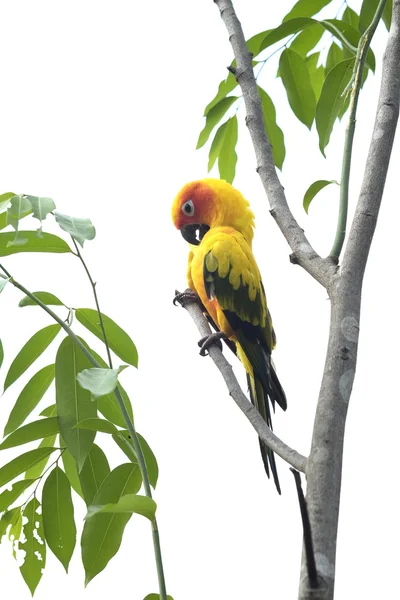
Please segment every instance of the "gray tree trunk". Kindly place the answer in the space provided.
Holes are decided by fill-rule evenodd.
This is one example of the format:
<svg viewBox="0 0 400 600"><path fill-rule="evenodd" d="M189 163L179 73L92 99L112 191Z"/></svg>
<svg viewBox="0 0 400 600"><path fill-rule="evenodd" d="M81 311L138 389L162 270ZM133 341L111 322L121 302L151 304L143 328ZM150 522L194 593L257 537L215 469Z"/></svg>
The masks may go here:
<svg viewBox="0 0 400 600"><path fill-rule="evenodd" d="M333 600L334 592L336 545L340 497L343 447L346 417L356 369L362 286L364 273L381 203L399 113L400 89L400 0L394 0L392 24L383 61L381 87L374 128L361 191L341 266L335 266L330 258L324 259L316 253L292 215L273 163L271 148L265 130L260 100L251 61L241 26L230 0L214 0L228 31L237 66L232 70L241 88L247 112L246 120L253 143L258 164L257 169L267 194L273 216L293 251L292 262L299 264L327 289L331 303L330 329L326 360L316 413L310 454L306 464L307 500L318 578L318 589L313 589L309 584L304 552L302 561L299 600Z"/></svg>

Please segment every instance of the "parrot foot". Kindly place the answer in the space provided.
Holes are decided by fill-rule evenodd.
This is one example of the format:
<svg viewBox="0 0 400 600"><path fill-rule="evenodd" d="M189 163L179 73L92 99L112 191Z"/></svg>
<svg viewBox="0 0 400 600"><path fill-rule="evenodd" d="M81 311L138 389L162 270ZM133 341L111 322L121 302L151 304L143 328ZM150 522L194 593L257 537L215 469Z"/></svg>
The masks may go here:
<svg viewBox="0 0 400 600"><path fill-rule="evenodd" d="M201 356L205 356L208 354L207 350L213 345L217 345L222 352L222 345L220 339L227 339L224 333L219 331L211 334L204 337L199 340L198 344L201 348L200 353Z"/></svg>
<svg viewBox="0 0 400 600"><path fill-rule="evenodd" d="M195 302L201 304L199 297L196 292L193 291L188 288L184 292L180 292L176 290L175 291L175 296L173 300L173 303L176 307L177 303L181 304L181 306L184 306L185 302Z"/></svg>

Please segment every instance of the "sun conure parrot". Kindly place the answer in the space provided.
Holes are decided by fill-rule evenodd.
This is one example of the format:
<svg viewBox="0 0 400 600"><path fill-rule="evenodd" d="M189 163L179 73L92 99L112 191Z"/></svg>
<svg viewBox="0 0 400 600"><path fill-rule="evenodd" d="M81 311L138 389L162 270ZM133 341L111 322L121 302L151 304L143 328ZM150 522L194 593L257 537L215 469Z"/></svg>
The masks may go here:
<svg viewBox="0 0 400 600"><path fill-rule="evenodd" d="M284 411L287 406L286 397L275 371L271 358L271 352L277 343L259 270L252 251L254 216L247 201L239 191L223 180L209 178L186 184L178 193L173 203L172 212L173 222L190 246L187 276L189 288L198 295L209 319L222 336L228 339L231 348L235 342L237 355L246 369L251 400L272 430L270 401L274 410L276 402ZM273 452L260 440L261 452L268 477L270 468L279 494L280 486Z"/></svg>

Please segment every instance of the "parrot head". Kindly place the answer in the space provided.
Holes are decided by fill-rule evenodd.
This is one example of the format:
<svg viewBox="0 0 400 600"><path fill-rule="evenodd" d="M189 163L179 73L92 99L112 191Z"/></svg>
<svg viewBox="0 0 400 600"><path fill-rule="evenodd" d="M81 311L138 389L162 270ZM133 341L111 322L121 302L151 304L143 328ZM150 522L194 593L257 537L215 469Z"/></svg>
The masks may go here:
<svg viewBox="0 0 400 600"><path fill-rule="evenodd" d="M248 202L238 190L224 180L209 178L188 183L179 192L175 198L172 208L172 219L175 226L179 230L186 241L193 245L199 245L202 239L209 229L223 226L232 227L242 233L250 244L253 237L254 217Z"/></svg>

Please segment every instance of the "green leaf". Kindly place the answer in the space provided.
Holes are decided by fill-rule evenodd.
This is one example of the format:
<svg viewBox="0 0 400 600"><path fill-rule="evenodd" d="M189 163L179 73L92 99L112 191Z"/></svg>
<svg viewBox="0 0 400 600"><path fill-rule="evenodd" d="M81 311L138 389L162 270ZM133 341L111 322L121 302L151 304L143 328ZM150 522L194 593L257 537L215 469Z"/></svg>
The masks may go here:
<svg viewBox="0 0 400 600"><path fill-rule="evenodd" d="M67 572L69 563L72 556L76 541L76 528L74 518L74 511L71 494L71 487L68 478L64 473L57 465L51 472L47 478L43 487L42 499L43 524L45 539L50 549L62 564Z"/></svg>
<svg viewBox="0 0 400 600"><path fill-rule="evenodd" d="M327 55L326 64L326 73L329 73L335 65L344 60L344 54L342 49L334 42L332 42Z"/></svg>
<svg viewBox="0 0 400 600"><path fill-rule="evenodd" d="M70 248L66 242L57 236L47 233L43 233L41 237L38 236L36 231L24 231L23 235L27 242L20 246L16 245L9 246L10 243L14 241L15 235L13 232L9 233L0 233L0 256L6 256L22 252L39 252L62 253L71 252Z"/></svg>
<svg viewBox="0 0 400 600"><path fill-rule="evenodd" d="M122 496L117 503L110 503L103 505L93 505L89 506L85 519L89 519L100 513L112 513L116 514L123 513L134 513L142 515L151 520L155 518L156 504L153 499L148 497L134 494L127 494L129 495Z"/></svg>
<svg viewBox="0 0 400 600"><path fill-rule="evenodd" d="M95 431L111 434L116 434L120 431L114 426L114 424L106 420L100 418L94 417L96 418L88 418L81 421L77 423L74 427L80 429Z"/></svg>
<svg viewBox="0 0 400 600"><path fill-rule="evenodd" d="M358 44L361 36L359 32L353 27L347 23L337 19L328 19L320 22L324 27L334 35L354 54L356 53ZM371 49L369 49L367 54L366 65L375 73L375 56Z"/></svg>
<svg viewBox="0 0 400 600"><path fill-rule="evenodd" d="M378 7L379 0L364 0L361 8L358 27L360 32L363 34L370 25ZM388 0L385 5L382 16L382 19L385 25L387 30L389 31L391 23L392 11L392 0Z"/></svg>
<svg viewBox="0 0 400 600"><path fill-rule="evenodd" d="M325 6L331 2L331 0L299 0L292 8L288 14L284 17L283 22L285 22L291 19L299 17L310 17L318 13Z"/></svg>
<svg viewBox="0 0 400 600"><path fill-rule="evenodd" d="M44 471L49 460L50 455L46 455L44 458L26 470L25 475L25 479L36 479L41 476ZM56 449L54 447L56 442L57 434L54 434L45 438L41 441L38 447L39 449L44 448Z"/></svg>
<svg viewBox="0 0 400 600"><path fill-rule="evenodd" d="M35 296L45 304L48 305L56 305L65 306L56 296L52 294L47 292L43 292L39 291L32 294ZM24 296L18 305L19 307L34 306L39 306L36 302L28 296Z"/></svg>
<svg viewBox="0 0 400 600"><path fill-rule="evenodd" d="M10 522L11 527L10 528L8 536L9 540L13 542L12 547L12 552L15 559L17 558L16 553L17 548L18 550L18 541L20 540L22 529L23 520L22 519L22 507L20 507L13 516Z"/></svg>
<svg viewBox="0 0 400 600"><path fill-rule="evenodd" d="M257 33L246 41L246 45L250 53L255 57L261 52L261 45L265 37L273 30L267 30ZM236 67L236 61L233 61L232 65ZM237 85L235 77L234 79Z"/></svg>
<svg viewBox="0 0 400 600"><path fill-rule="evenodd" d="M33 422L23 426L12 433L0 444L0 450L6 449L30 442L39 439L47 437L59 433L58 420L57 416L52 418L42 419Z"/></svg>
<svg viewBox="0 0 400 600"><path fill-rule="evenodd" d="M279 66L281 77L288 96L289 103L296 117L310 129L314 119L316 101L314 92L312 87L308 70L304 59L288 47L281 54Z"/></svg>
<svg viewBox="0 0 400 600"><path fill-rule="evenodd" d="M214 128L220 121L227 111L238 98L239 97L233 96L229 96L223 98L208 111L206 118L206 123L204 127L199 136L196 148L197 149L201 148L207 141L211 133Z"/></svg>
<svg viewBox="0 0 400 600"><path fill-rule="evenodd" d="M4 513L0 519L0 543L1 543L3 536L7 533L7 529L10 525L12 521L16 516L19 511L20 514L20 511L21 507L16 507Z"/></svg>
<svg viewBox="0 0 400 600"><path fill-rule="evenodd" d="M137 433L142 451L145 459L150 482L153 488L155 488L158 480L158 466L156 458L147 441L138 433ZM123 430L112 436L114 440L130 460L137 460L130 434L127 430Z"/></svg>
<svg viewBox="0 0 400 600"><path fill-rule="evenodd" d="M7 224L12 226L18 232L19 222L24 216L32 212L32 207L30 202L26 196L20 195L14 195L10 200L10 205L7 211Z"/></svg>
<svg viewBox="0 0 400 600"><path fill-rule="evenodd" d="M129 365L123 365L115 369L91 367L77 374L77 380L81 387L90 391L92 395L96 398L112 393L118 385L118 374Z"/></svg>
<svg viewBox="0 0 400 600"><path fill-rule="evenodd" d="M141 434L137 433L139 440L145 459L148 471L149 479L151 484L154 489L157 483L159 471L157 461L155 456L151 448L148 443L145 439ZM129 437L129 432L127 436Z"/></svg>
<svg viewBox="0 0 400 600"><path fill-rule="evenodd" d="M24 479L26 480L19 481L13 484L11 490L5 490L0 496L0 512L7 510L10 505L14 503L17 498L30 486L36 481L33 479Z"/></svg>
<svg viewBox="0 0 400 600"><path fill-rule="evenodd" d="M335 180L319 180L311 184L307 190L304 196L303 201L303 206L306 213L308 214L308 211L310 204L317 193L330 184L336 183L334 184L341 185Z"/></svg>
<svg viewBox="0 0 400 600"><path fill-rule="evenodd" d="M384 8L382 16L382 19L388 31L390 30L392 15L392 9L393 11L392 4L392 0L387 0L387 1Z"/></svg>
<svg viewBox="0 0 400 600"><path fill-rule="evenodd" d="M4 385L4 391L22 375L29 367L44 351L50 344L59 332L62 327L58 324L50 325L40 330L33 335L24 346L13 361L8 371Z"/></svg>
<svg viewBox="0 0 400 600"><path fill-rule="evenodd" d="M272 147L272 153L275 165L281 170L284 161L285 155L284 135L276 121L276 113L274 105L270 97L262 88L258 87L260 95L265 126L269 141Z"/></svg>
<svg viewBox="0 0 400 600"><path fill-rule="evenodd" d="M94 498L101 486L103 482L110 473L110 467L106 456L102 449L94 443L86 459L80 474L79 477L84 498L87 505L92 504Z"/></svg>
<svg viewBox="0 0 400 600"><path fill-rule="evenodd" d="M0 339L0 368L2 364L4 359L4 351L2 342Z"/></svg>
<svg viewBox="0 0 400 600"><path fill-rule="evenodd" d="M123 417L114 393L98 398L98 411L109 421L120 427L127 427L126 423ZM119 384L118 387L126 409L131 420L133 421L132 406L129 398L123 387Z"/></svg>
<svg viewBox="0 0 400 600"><path fill-rule="evenodd" d="M47 215L57 207L54 202L51 198L28 195L25 197L30 201L32 208L33 217L38 219L41 222L46 219Z"/></svg>
<svg viewBox="0 0 400 600"><path fill-rule="evenodd" d="M317 52L312 54L306 58L306 64L309 74L312 87L313 88L316 100L318 101L322 88L325 77L325 68L321 65L317 66L321 53Z"/></svg>
<svg viewBox="0 0 400 600"><path fill-rule="evenodd" d="M217 94L213 99L206 107L204 113L205 118L211 110L215 106L224 98L238 85L236 80L232 73L229 73L226 79L220 82Z"/></svg>
<svg viewBox="0 0 400 600"><path fill-rule="evenodd" d="M138 355L136 347L129 335L110 318L102 313L102 318L109 346L112 351L124 362L137 367L138 363ZM77 320L83 325L92 333L101 340L104 341L102 330L99 321L99 317L97 311L89 308L77 309L75 313Z"/></svg>
<svg viewBox="0 0 400 600"><path fill-rule="evenodd" d="M42 398L54 379L55 369L55 365L51 364L38 371L28 382L21 392L11 412L4 431L4 435L7 435L19 427L34 409Z"/></svg>
<svg viewBox="0 0 400 600"><path fill-rule="evenodd" d="M270 46L283 39L304 29L313 24L318 23L315 20L307 17L301 17L297 18L291 18L284 22L280 25L274 29L268 31L264 39L260 45L260 52Z"/></svg>
<svg viewBox="0 0 400 600"><path fill-rule="evenodd" d="M224 141L225 133L228 121L220 126L217 131L211 145L209 153L208 172L210 172L220 154L221 149Z"/></svg>
<svg viewBox="0 0 400 600"><path fill-rule="evenodd" d="M319 146L322 153L325 157L325 149L329 142L334 123L346 99L342 95L351 78L355 60L354 58L350 58L339 63L329 72L325 80L316 110L316 125L319 137Z"/></svg>
<svg viewBox="0 0 400 600"><path fill-rule="evenodd" d="M317 45L325 31L325 28L318 23L314 23L299 33L290 45L290 48L295 51L301 56L305 58L308 53Z"/></svg>
<svg viewBox="0 0 400 600"><path fill-rule="evenodd" d="M93 443L95 436L94 431L75 429L74 425L85 419L98 416L96 402L92 401L91 394L77 384L76 377L79 372L92 366L89 360L71 338L67 337L63 341L58 350L55 363L56 395L57 412L61 434L69 450L77 462L79 471L81 469Z"/></svg>
<svg viewBox="0 0 400 600"><path fill-rule="evenodd" d="M21 573L32 594L33 595L42 575L45 566L46 556L46 546L44 542L44 537L42 515L38 511L40 504L35 496L28 504L24 510L23 515L27 520L23 528L23 533L25 538L24 542L19 544L19 548L26 551L24 562L20 568Z"/></svg>
<svg viewBox="0 0 400 600"><path fill-rule="evenodd" d="M62 455L62 459L65 472L67 476L72 487L78 495L84 498L79 476L75 459L74 459L72 455L67 448ZM62 446L62 441L60 438L60 443Z"/></svg>
<svg viewBox="0 0 400 600"><path fill-rule="evenodd" d="M28 238L24 237L22 233L18 231L16 231L11 240L7 243L7 247L9 248L14 247L21 247L21 246L25 247L28 242ZM23 249L20 251L24 251Z"/></svg>
<svg viewBox="0 0 400 600"><path fill-rule="evenodd" d="M52 448L38 448L31 451L21 454L5 465L0 468L0 487L4 485L40 461L46 456L48 456L56 449Z"/></svg>
<svg viewBox="0 0 400 600"><path fill-rule="evenodd" d="M157 593L150 593L152 594L148 594L144 599L145 600L161 600L161 596ZM167 595L167 600L173 600L173 597L169 595Z"/></svg>
<svg viewBox="0 0 400 600"><path fill-rule="evenodd" d="M51 417L57 416L57 411L56 404L52 404L44 409L40 414L40 416Z"/></svg>
<svg viewBox="0 0 400 600"><path fill-rule="evenodd" d="M114 392L98 398L98 409L105 418L115 424L121 427L126 427L126 423L123 417ZM131 420L133 421L133 413L130 400L126 392L122 386L118 384L118 388L121 394L126 409ZM107 365L101 356L92 349L89 349L92 355L103 368L107 368Z"/></svg>
<svg viewBox="0 0 400 600"><path fill-rule="evenodd" d="M68 233L83 247L84 241L88 240L89 241L95 238L96 231L90 219L84 218L76 218L61 213L57 211L55 214L56 221L61 228Z"/></svg>
<svg viewBox="0 0 400 600"><path fill-rule="evenodd" d="M8 216L7 210L9 206L11 198L17 195L13 192L9 192L0 195L0 230L1 230L8 226L7 218Z"/></svg>
<svg viewBox="0 0 400 600"><path fill-rule="evenodd" d="M123 432L119 431L118 434L112 435L113 439L123 452L129 459L133 463L137 463L137 459L136 454L133 448L128 431Z"/></svg>
<svg viewBox="0 0 400 600"><path fill-rule="evenodd" d="M218 166L221 179L225 179L227 182L232 183L235 175L237 156L235 149L238 138L238 124L236 114L227 121L224 137L218 160Z"/></svg>
<svg viewBox="0 0 400 600"><path fill-rule="evenodd" d="M355 29L357 30L358 29L359 21L359 17L358 15L351 7L347 6L342 16L342 20L350 25Z"/></svg>
<svg viewBox="0 0 400 600"><path fill-rule="evenodd" d="M17 195L13 192L8 192L6 193L0 194L0 213L2 213L7 210L8 207L10 203L11 198L12 198Z"/></svg>
<svg viewBox="0 0 400 600"><path fill-rule="evenodd" d="M108 514L97 514L85 522L81 540L82 550L82 558L86 574L85 581L86 585L99 573L105 568L109 561L117 552L121 543L124 529L132 514L127 513L110 513ZM138 493L142 481L140 471L136 464L121 464L109 474L100 487L93 500L94 505L114 504L118 502L123 495Z"/></svg>

